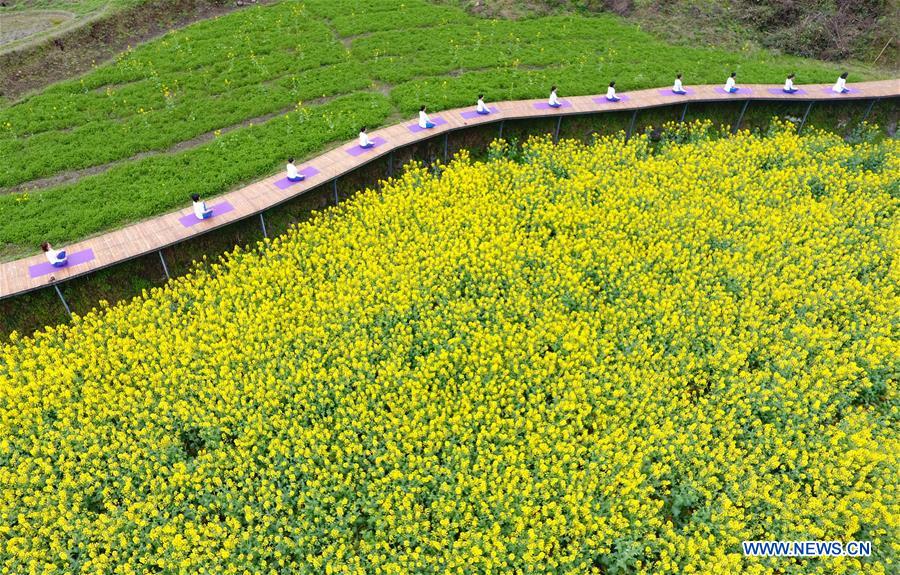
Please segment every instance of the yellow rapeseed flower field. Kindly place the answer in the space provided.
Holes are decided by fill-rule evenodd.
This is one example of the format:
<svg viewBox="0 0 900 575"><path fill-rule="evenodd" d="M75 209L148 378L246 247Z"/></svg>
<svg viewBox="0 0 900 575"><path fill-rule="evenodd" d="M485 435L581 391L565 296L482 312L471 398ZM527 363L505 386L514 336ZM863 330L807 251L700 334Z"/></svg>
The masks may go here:
<svg viewBox="0 0 900 575"><path fill-rule="evenodd" d="M897 573L898 548L898 324L900 157L896 140L851 144L822 131L800 137L787 128L726 138L703 137L706 126L666 130L663 142L612 137L586 144L533 139L519 151L497 142L488 161L473 161L464 153L436 171L414 165L379 193L369 190L254 249L236 251L220 262L134 300L0 346L0 574L429 574ZM872 540L871 558L745 558L741 540Z"/></svg>

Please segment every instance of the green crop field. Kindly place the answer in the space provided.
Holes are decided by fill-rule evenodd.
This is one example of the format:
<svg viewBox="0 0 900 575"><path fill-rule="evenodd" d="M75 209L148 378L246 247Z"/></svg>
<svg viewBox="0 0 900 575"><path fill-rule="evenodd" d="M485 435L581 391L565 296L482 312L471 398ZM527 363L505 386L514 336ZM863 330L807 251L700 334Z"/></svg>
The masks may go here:
<svg viewBox="0 0 900 575"><path fill-rule="evenodd" d="M780 81L787 72L797 72L799 82L831 82L840 69L830 64L757 52L750 56L710 49L670 46L613 16L558 16L515 21L477 19L460 9L411 0L350 1L310 0L258 7L195 24L123 53L116 61L0 109L0 157L13 159L0 165L0 251L7 258L33 252L40 240L69 241L180 206L191 191L211 196L273 172L288 155L307 157L336 142L353 137L361 124L375 126L413 112L421 102L435 110L472 102L477 92L484 92L490 100L543 97L554 82L563 96L599 92L613 78L623 91L668 84L676 71L684 72L687 83L718 83L734 68L743 82ZM854 70L855 81L876 77L874 71Z"/></svg>

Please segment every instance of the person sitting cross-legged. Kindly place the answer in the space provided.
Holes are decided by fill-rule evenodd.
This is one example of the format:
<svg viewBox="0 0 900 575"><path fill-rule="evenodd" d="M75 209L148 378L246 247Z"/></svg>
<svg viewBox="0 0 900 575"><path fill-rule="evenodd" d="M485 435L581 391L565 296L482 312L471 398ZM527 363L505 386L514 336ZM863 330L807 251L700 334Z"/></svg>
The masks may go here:
<svg viewBox="0 0 900 575"><path fill-rule="evenodd" d="M212 215L212 209L207 207L206 203L202 201L199 194L195 193L191 195L191 197L193 204L193 208L194 214L198 219L202 220L210 218Z"/></svg>
<svg viewBox="0 0 900 575"><path fill-rule="evenodd" d="M848 72L843 72L840 76L832 88L832 92L837 93L849 93L850 91L846 86L846 81L848 76Z"/></svg>
<svg viewBox="0 0 900 575"><path fill-rule="evenodd" d="M68 263L66 251L54 249L50 243L45 241L41 244L41 248L45 255L49 263L50 263L55 267L63 267Z"/></svg>
<svg viewBox="0 0 900 575"><path fill-rule="evenodd" d="M617 102L620 101L620 98L616 96L615 85L615 81L610 82L606 96L607 101Z"/></svg>
<svg viewBox="0 0 900 575"><path fill-rule="evenodd" d="M292 182L297 182L305 180L305 176L299 173L294 163L294 158L290 157L288 161L286 168L287 175L287 179Z"/></svg>
<svg viewBox="0 0 900 575"><path fill-rule="evenodd" d="M795 74L791 73L786 78L785 83L783 89L784 92L790 94L796 93L799 90L793 86L793 79L795 78Z"/></svg>
<svg viewBox="0 0 900 575"><path fill-rule="evenodd" d="M557 87L552 85L548 103L549 106L555 108L560 108L562 105L558 98L557 91Z"/></svg>
<svg viewBox="0 0 900 575"><path fill-rule="evenodd" d="M420 128L426 129L430 129L435 127L435 123L431 122L429 117L426 112L426 105L421 105L419 112L419 119L418 124Z"/></svg>
<svg viewBox="0 0 900 575"><path fill-rule="evenodd" d="M725 85L724 90L729 93L736 93L740 89L736 85L736 72L732 72L727 80Z"/></svg>
<svg viewBox="0 0 900 575"><path fill-rule="evenodd" d="M374 147L374 143L372 143L368 136L367 129L364 125L359 132L359 147L366 149Z"/></svg>
<svg viewBox="0 0 900 575"><path fill-rule="evenodd" d="M483 94L479 94L476 106L476 113L483 115L487 115L491 113L490 109L485 105L483 98Z"/></svg>
<svg viewBox="0 0 900 575"><path fill-rule="evenodd" d="M688 92L683 88L682 83L682 74L678 73L676 76L672 90L675 94L684 95Z"/></svg>

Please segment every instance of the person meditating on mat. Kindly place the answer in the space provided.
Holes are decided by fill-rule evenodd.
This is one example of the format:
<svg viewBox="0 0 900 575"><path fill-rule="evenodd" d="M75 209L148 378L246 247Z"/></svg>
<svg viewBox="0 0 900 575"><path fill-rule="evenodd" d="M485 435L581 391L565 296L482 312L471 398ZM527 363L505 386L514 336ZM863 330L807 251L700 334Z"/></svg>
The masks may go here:
<svg viewBox="0 0 900 575"><path fill-rule="evenodd" d="M676 94L682 95L686 95L687 91L683 88L682 83L682 74L678 73L676 76L672 90Z"/></svg>
<svg viewBox="0 0 900 575"><path fill-rule="evenodd" d="M611 81L609 85L606 96L607 101L617 102L620 101L620 98L616 96L615 85L615 81Z"/></svg>
<svg viewBox="0 0 900 575"><path fill-rule="evenodd" d="M194 192L191 196L193 204L193 208L194 214L199 220L208 219L212 214L212 209L208 208L205 202L200 199L200 195Z"/></svg>
<svg viewBox="0 0 900 575"><path fill-rule="evenodd" d="M286 168L287 174L287 179L292 182L298 182L304 180L305 176L299 173L294 163L294 158L290 157L288 161Z"/></svg>
<svg viewBox="0 0 900 575"><path fill-rule="evenodd" d="M548 104L550 107L557 108L561 107L561 103L558 98L557 93L557 88L554 84L551 88Z"/></svg>
<svg viewBox="0 0 900 575"><path fill-rule="evenodd" d="M426 105L421 105L419 113L419 119L418 124L420 128L426 129L430 129L435 127L435 123L431 122L426 112Z"/></svg>
<svg viewBox="0 0 900 575"><path fill-rule="evenodd" d="M796 75L792 73L787 76L784 84L783 91L790 94L796 93L799 90L793 86L793 80Z"/></svg>
<svg viewBox="0 0 900 575"><path fill-rule="evenodd" d="M477 101L476 110L478 114L486 115L491 113L489 109L485 104L483 100L483 94L479 94Z"/></svg>
<svg viewBox="0 0 900 575"><path fill-rule="evenodd" d="M67 263L67 256L65 250L55 250L50 243L45 241L41 244L41 248L49 262L55 267L64 267Z"/></svg>
<svg viewBox="0 0 900 575"><path fill-rule="evenodd" d="M738 92L738 88L736 85L736 72L732 72L727 80L725 85L724 90L729 93L734 93Z"/></svg>
<svg viewBox="0 0 900 575"><path fill-rule="evenodd" d="M833 93L847 93L851 91L846 87L846 81L848 76L848 72L843 72L840 76L832 88Z"/></svg>
<svg viewBox="0 0 900 575"><path fill-rule="evenodd" d="M359 147L366 149L374 147L374 143L372 143L367 134L367 129L364 125L359 132Z"/></svg>

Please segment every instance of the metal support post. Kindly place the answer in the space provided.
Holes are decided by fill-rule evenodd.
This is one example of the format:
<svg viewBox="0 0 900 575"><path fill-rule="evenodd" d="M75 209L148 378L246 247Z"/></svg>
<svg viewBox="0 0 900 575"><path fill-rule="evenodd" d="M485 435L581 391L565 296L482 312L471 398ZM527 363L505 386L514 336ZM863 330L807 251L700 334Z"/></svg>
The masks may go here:
<svg viewBox="0 0 900 575"><path fill-rule="evenodd" d="M683 124L688 108L688 103L685 103L679 122Z"/></svg>
<svg viewBox="0 0 900 575"><path fill-rule="evenodd" d="M58 284L54 284L53 286L55 290L63 304L68 315L71 317L72 313L63 295L58 286Z"/></svg>
<svg viewBox="0 0 900 575"><path fill-rule="evenodd" d="M446 131L444 135L443 158L445 164L448 160L448 134Z"/></svg>
<svg viewBox="0 0 900 575"><path fill-rule="evenodd" d="M635 109L632 116L630 124L628 130L626 134L626 142L629 140L634 128L635 123L638 112L638 109Z"/></svg>
<svg viewBox="0 0 900 575"><path fill-rule="evenodd" d="M333 193L335 205L338 204L338 197L337 182L338 179L336 177L333 181Z"/></svg>
<svg viewBox="0 0 900 575"><path fill-rule="evenodd" d="M161 250L157 250L167 279L171 279L171 277L165 260L163 254Z"/></svg>
<svg viewBox="0 0 900 575"><path fill-rule="evenodd" d="M745 113L750 101L746 100L736 123L731 133L736 133L740 128L741 123Z"/></svg>
<svg viewBox="0 0 900 575"><path fill-rule="evenodd" d="M798 127L798 136L803 128L810 112L813 105L816 101L811 101L808 105L803 116L801 121Z"/></svg>
<svg viewBox="0 0 900 575"><path fill-rule="evenodd" d="M558 120L556 128L554 135L554 143L557 143L559 138L559 134L561 126L562 116L560 116L562 115L558 116Z"/></svg>
<svg viewBox="0 0 900 575"><path fill-rule="evenodd" d="M268 238L266 226L263 214L261 211L259 215L260 219L261 225L264 238Z"/></svg>
<svg viewBox="0 0 900 575"><path fill-rule="evenodd" d="M867 119L872 109L875 104L880 98L874 98L870 103L861 121L861 122L865 122Z"/></svg>

